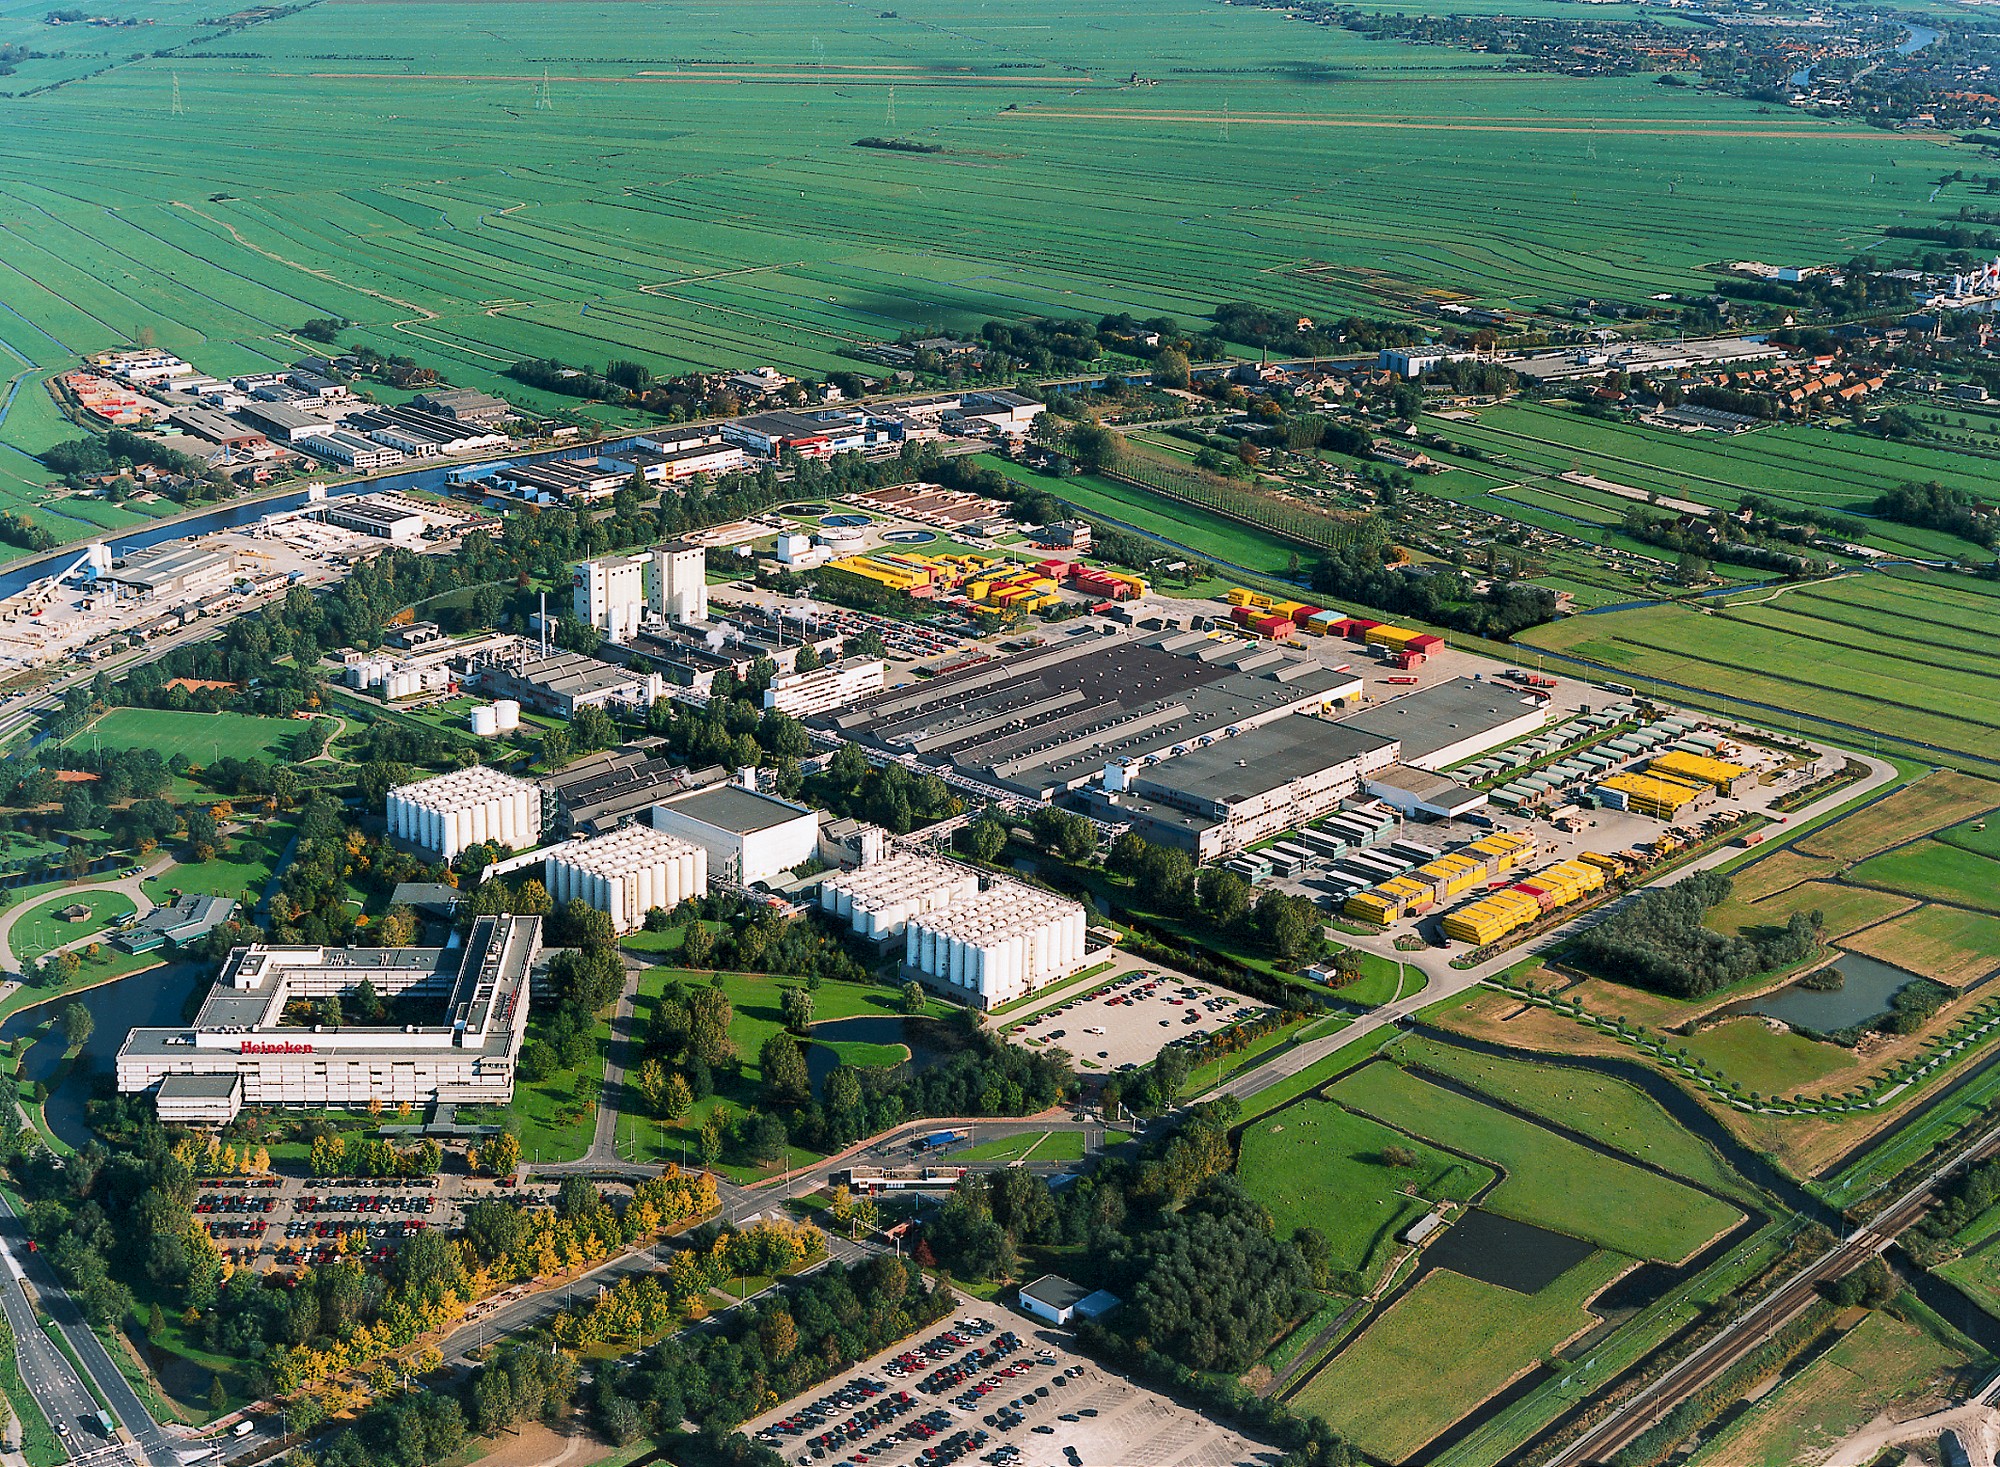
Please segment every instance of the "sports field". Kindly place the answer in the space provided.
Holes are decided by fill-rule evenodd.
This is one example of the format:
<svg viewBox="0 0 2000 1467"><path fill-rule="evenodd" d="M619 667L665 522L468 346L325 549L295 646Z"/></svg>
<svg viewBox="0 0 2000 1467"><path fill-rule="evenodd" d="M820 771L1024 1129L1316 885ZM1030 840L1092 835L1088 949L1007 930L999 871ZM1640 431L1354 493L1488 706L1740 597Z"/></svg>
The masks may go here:
<svg viewBox="0 0 2000 1467"><path fill-rule="evenodd" d="M1429 1210L1433 1199L1469 1199L1494 1178L1491 1170L1416 1142L1385 1126L1332 1104L1308 1100L1251 1124L1242 1135L1238 1172L1247 1194L1271 1208L1278 1235L1287 1236L1303 1225L1317 1228L1328 1238L1337 1268L1358 1270L1369 1284L1399 1233ZM1385 1150L1398 1145L1415 1153L1415 1165L1394 1167L1382 1158Z"/></svg>
<svg viewBox="0 0 2000 1467"><path fill-rule="evenodd" d="M1598 1153L1525 1120L1427 1082L1389 1063L1374 1063L1338 1081L1328 1092L1335 1101L1435 1144L1444 1144L1496 1164L1506 1176L1481 1203L1489 1211L1581 1238L1637 1257L1668 1261L1683 1259L1730 1226L1738 1214L1725 1204L1658 1175Z"/></svg>
<svg viewBox="0 0 2000 1467"><path fill-rule="evenodd" d="M292 741L306 725L298 720L226 712L212 713L136 708L115 708L98 717L65 740L66 745L84 748L153 748L166 758L183 753L195 764L204 766L221 757L275 761L286 760Z"/></svg>
<svg viewBox="0 0 2000 1467"><path fill-rule="evenodd" d="M1597 1252L1536 1294L1525 1294L1440 1269L1426 1275L1289 1400L1296 1409L1319 1416L1370 1453L1392 1464L1405 1458L1597 1321L1585 1305L1633 1261L1615 1253Z"/></svg>
<svg viewBox="0 0 2000 1467"><path fill-rule="evenodd" d="M1891 223L1954 216L1973 186L1935 187L1953 147L1627 78L1582 79L1505 71L1493 58L1372 41L1270 10L1183 1L1089 18L1051 0L995 8L928 0L886 11L811 0L653 11L597 0L510 7L328 0L224 33L193 0L160 0L141 39L48 24L25 7L0 15L0 39L66 56L23 64L0 103L0 277L8 282L0 358L26 385L0 436L31 451L65 431L35 394L50 368L143 332L222 374L292 358L284 329L325 314L361 322L351 339L421 359L476 387L520 356L641 359L656 368L763 364L825 372L851 341L1028 314L1203 313L1232 298L1309 311L1408 309L1443 293L1508 304L1693 288L1717 258L1847 258ZM944 149L928 155L854 147L866 135L897 135ZM19 503L36 470L8 451L0 490Z"/></svg>

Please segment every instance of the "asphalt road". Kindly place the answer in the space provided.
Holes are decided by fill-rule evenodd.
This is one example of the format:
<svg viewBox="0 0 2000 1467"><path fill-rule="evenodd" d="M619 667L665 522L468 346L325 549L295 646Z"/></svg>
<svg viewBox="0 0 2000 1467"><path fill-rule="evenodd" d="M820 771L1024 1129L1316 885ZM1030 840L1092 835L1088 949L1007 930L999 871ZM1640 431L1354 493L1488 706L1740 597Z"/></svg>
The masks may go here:
<svg viewBox="0 0 2000 1467"><path fill-rule="evenodd" d="M41 1299L43 1309L86 1370L97 1390L110 1404L112 1415L134 1439L124 1454L110 1453L92 1460L151 1463L153 1467L177 1467L188 1444L167 1432L151 1415L41 1254L25 1250L25 1225L0 1196L0 1235ZM23 1377L55 1427L59 1422L69 1427L67 1441L74 1457L106 1445L82 1424L98 1410L96 1399L85 1389L71 1363L45 1336L17 1285L10 1278L0 1283L9 1322L15 1333Z"/></svg>

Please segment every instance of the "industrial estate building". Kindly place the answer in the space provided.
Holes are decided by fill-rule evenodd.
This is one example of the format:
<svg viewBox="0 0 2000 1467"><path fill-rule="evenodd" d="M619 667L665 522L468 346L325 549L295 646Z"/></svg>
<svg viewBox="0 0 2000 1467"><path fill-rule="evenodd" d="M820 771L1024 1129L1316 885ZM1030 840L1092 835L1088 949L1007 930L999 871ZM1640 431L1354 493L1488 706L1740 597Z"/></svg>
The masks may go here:
<svg viewBox="0 0 2000 1467"><path fill-rule="evenodd" d="M852 931L886 949L901 939L905 970L930 986L976 1007L990 1009L1078 971L1086 961L1087 915L1083 905L1016 881L988 876L983 890L978 869L947 859L898 850L850 871L827 876L818 888L821 911L847 922Z"/></svg>
<svg viewBox="0 0 2000 1467"><path fill-rule="evenodd" d="M708 615L705 552L701 546L675 541L638 554L601 558L579 563L573 570L573 615L617 641L628 640L644 620L670 620L684 623L705 621Z"/></svg>
<svg viewBox="0 0 2000 1467"><path fill-rule="evenodd" d="M955 862L908 852L895 852L851 870L826 877L818 887L821 910L848 922L853 933L878 943L903 937L910 921L980 894L980 875L974 868Z"/></svg>
<svg viewBox="0 0 2000 1467"><path fill-rule="evenodd" d="M644 817L655 804L675 794L723 782L727 774L719 766L703 771L690 770L668 758L655 744L629 746L589 756L540 781L543 792L553 800L555 830L562 835L605 833L636 817Z"/></svg>
<svg viewBox="0 0 2000 1467"><path fill-rule="evenodd" d="M912 687L895 688L816 721L894 756L909 754L1013 793L1043 800L1079 788L1111 764L1192 748L1203 738L1241 731L1297 713L1326 711L1361 695L1363 680L1298 651L1190 630L1112 637L1087 628L1057 644L948 672Z"/></svg>
<svg viewBox="0 0 2000 1467"><path fill-rule="evenodd" d="M254 945L233 950L191 1025L132 1029L116 1054L116 1081L121 1094L153 1093L161 1120L186 1124L225 1125L246 1105L322 1107L436 1102L505 1105L512 1097L515 1068L526 1027L530 977L541 956L541 919L532 915L477 918L462 947L350 949ZM439 1000L438 1022L424 1025L305 1027L283 1022L288 1002L351 993L365 977L383 998L428 997Z"/></svg>
<svg viewBox="0 0 2000 1467"><path fill-rule="evenodd" d="M982 893L909 918L905 928L905 969L927 984L977 1008L990 1010L1078 972L1086 964L1086 914L1083 905L1016 882L998 881Z"/></svg>
<svg viewBox="0 0 2000 1467"><path fill-rule="evenodd" d="M818 815L813 809L736 785L721 784L676 795L652 807L651 825L703 848L708 854L710 871L716 878L746 886L769 880L816 857L818 845Z"/></svg>
<svg viewBox="0 0 2000 1467"><path fill-rule="evenodd" d="M1423 770L1440 771L1539 729L1550 719L1546 701L1500 682L1461 676L1400 697L1340 720L1347 727L1398 741L1402 762Z"/></svg>
<svg viewBox="0 0 2000 1467"><path fill-rule="evenodd" d="M546 863L546 886L557 904L579 897L594 909L608 913L614 930L622 934L640 928L647 912L656 907L670 912L686 899L707 894L708 853L700 847L644 825L627 825L611 833L554 847Z"/></svg>
<svg viewBox="0 0 2000 1467"><path fill-rule="evenodd" d="M534 711L567 720L584 707L605 708L616 703L642 711L664 694L665 684L658 672L635 672L580 653L558 652L543 656L528 648L480 658L468 679L471 686L493 698L511 699Z"/></svg>
<svg viewBox="0 0 2000 1467"><path fill-rule="evenodd" d="M856 657L833 662L808 671L780 673L765 691L763 705L801 719L838 711L883 690L887 667L881 659Z"/></svg>
<svg viewBox="0 0 2000 1467"><path fill-rule="evenodd" d="M390 790L386 810L389 835L406 841L419 850L449 862L470 846L492 840L512 850L531 848L539 842L542 826L541 793L535 784L479 764Z"/></svg>
<svg viewBox="0 0 2000 1467"><path fill-rule="evenodd" d="M227 553L200 549L188 543L170 542L159 547L126 552L98 576L99 581L115 585L130 594L148 599L182 599L232 584L238 576L234 557Z"/></svg>
<svg viewBox="0 0 2000 1467"><path fill-rule="evenodd" d="M1183 848L1199 860L1214 860L1339 807L1369 774L1395 762L1397 742L1318 717L1296 716L1279 719L1156 761L1119 763L1106 766L1102 788L1089 790L1087 797L1102 819L1128 821L1147 841Z"/></svg>

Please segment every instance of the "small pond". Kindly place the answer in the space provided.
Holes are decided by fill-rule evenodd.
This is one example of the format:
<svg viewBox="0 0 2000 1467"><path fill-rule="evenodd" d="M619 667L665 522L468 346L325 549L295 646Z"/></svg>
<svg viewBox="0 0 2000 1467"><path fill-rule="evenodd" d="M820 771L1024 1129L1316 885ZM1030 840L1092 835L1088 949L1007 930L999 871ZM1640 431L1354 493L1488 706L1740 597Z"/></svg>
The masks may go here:
<svg viewBox="0 0 2000 1467"><path fill-rule="evenodd" d="M1869 1022L1889 1012L1891 997L1903 987L1917 980L1916 974L1865 956L1845 952L1830 967L1842 977L1838 987L1817 990L1796 982L1769 994L1731 1006L1726 1012L1758 1014L1822 1033L1832 1033Z"/></svg>
<svg viewBox="0 0 2000 1467"><path fill-rule="evenodd" d="M816 1023L809 1030L814 1043L807 1045L806 1059L812 1087L818 1092L827 1076L842 1060L832 1045L838 1042L901 1047L908 1053L908 1062L919 1071L937 1062L947 1050L941 1024L935 1019L882 1015L867 1015Z"/></svg>
<svg viewBox="0 0 2000 1467"><path fill-rule="evenodd" d="M1537 1294L1596 1251L1590 1242L1474 1208L1469 1210L1423 1253L1424 1264L1525 1294Z"/></svg>
<svg viewBox="0 0 2000 1467"><path fill-rule="evenodd" d="M18 1011L0 1025L0 1043L34 1031L73 1001L85 1005L96 1023L75 1068L46 1104L45 1111L51 1130L64 1141L79 1148L92 1138L85 1117L85 1105L93 1093L95 1075L114 1073L117 1052L132 1027L168 1027L182 1023L189 1000L210 976L205 964L172 963ZM24 1082L52 1080L61 1063L65 1046L60 1034L55 1032L33 1045L26 1054L22 1078Z"/></svg>

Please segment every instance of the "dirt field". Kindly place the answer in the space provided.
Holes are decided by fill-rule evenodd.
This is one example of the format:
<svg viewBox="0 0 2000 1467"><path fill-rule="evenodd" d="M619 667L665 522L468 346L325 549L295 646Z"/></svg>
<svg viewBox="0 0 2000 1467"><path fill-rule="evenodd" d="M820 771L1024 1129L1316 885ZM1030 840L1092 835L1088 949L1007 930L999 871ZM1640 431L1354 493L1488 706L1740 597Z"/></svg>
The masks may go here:
<svg viewBox="0 0 2000 1467"><path fill-rule="evenodd" d="M1842 945L1858 952L1917 972L1958 988L1984 977L2000 966L2000 917L1928 905L1845 937Z"/></svg>
<svg viewBox="0 0 2000 1467"><path fill-rule="evenodd" d="M1744 866L1731 875L1733 901L1754 902L1805 881L1831 876L1839 864L1827 858L1807 856L1787 849L1775 851L1767 857Z"/></svg>
<svg viewBox="0 0 2000 1467"><path fill-rule="evenodd" d="M1945 770L1936 770L1910 785L1845 818L1832 822L1797 842L1796 850L1846 863L1857 861L1884 849L1953 824L2000 805L2000 784Z"/></svg>

